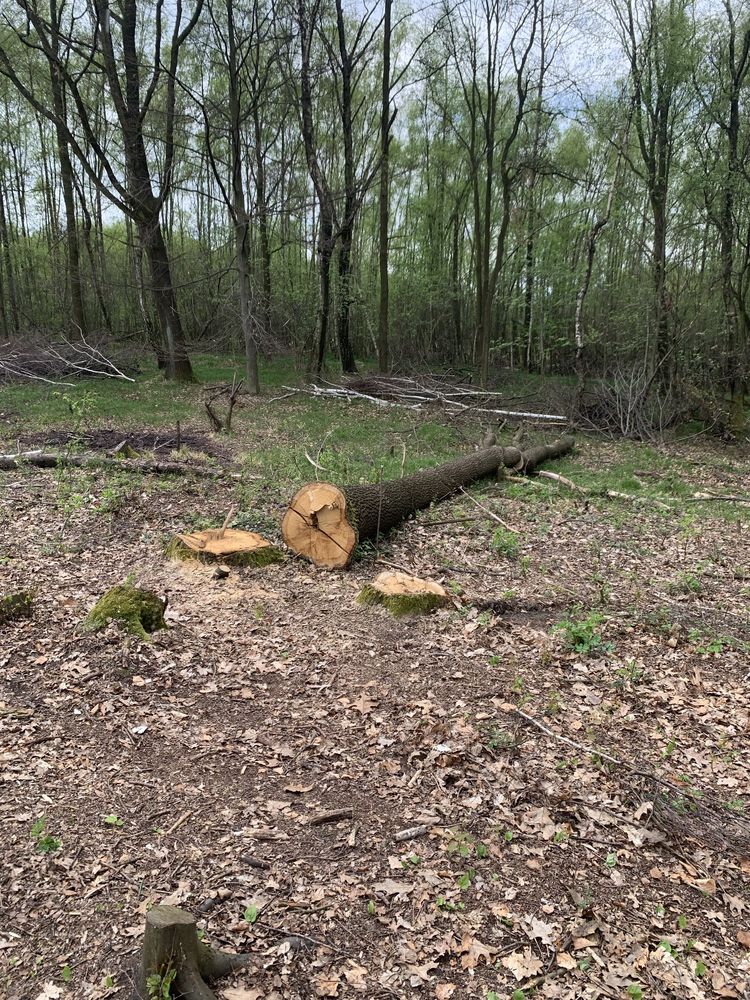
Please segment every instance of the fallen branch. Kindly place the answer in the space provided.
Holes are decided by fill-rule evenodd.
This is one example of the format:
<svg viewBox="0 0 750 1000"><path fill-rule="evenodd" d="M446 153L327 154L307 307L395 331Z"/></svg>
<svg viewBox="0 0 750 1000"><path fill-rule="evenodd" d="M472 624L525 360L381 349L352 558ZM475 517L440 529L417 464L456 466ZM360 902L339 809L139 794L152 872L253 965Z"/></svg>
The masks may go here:
<svg viewBox="0 0 750 1000"><path fill-rule="evenodd" d="M115 468L124 471L177 475L193 475L201 477L218 478L224 475L223 471L199 466L192 466L185 463L150 460L126 460L88 455L69 455L32 451L13 454L0 455L0 471L16 470L28 465L41 468L74 467L92 467Z"/></svg>

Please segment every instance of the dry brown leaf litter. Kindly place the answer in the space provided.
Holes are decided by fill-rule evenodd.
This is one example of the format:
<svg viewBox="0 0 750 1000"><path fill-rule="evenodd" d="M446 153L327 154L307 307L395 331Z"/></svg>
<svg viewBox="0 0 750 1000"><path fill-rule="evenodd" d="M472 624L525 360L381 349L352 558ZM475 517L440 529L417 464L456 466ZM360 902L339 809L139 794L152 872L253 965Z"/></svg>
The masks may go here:
<svg viewBox="0 0 750 1000"><path fill-rule="evenodd" d="M462 583L468 600L425 619L400 621L354 604L357 591L376 568L369 558L344 575L321 572L298 562L213 581L209 567L168 564L159 542L197 511L211 517L230 506L231 487L176 484L134 497L126 510L105 518L92 508L65 515L58 510L51 476L29 472L11 492L15 530L3 540L2 588L33 586L38 594L35 618L6 628L0 655L4 856L1 983L8 999L127 996L127 963L138 946L145 911L153 901L171 902L199 913L212 942L256 954L255 966L217 994L236 1000L289 1000L306 997L509 997L519 988L549 998L646 997L743 997L750 986L750 849L736 838L723 847L715 837L750 803L747 770L750 656L740 648L702 653L699 633L750 639L747 607L748 527L707 515L689 531L648 508L625 509L561 495L541 504L488 491L488 502L502 502L502 519L521 535L523 564L493 555L487 525L407 526L389 541L385 559L416 574ZM93 636L76 628L98 595L135 570L136 582L168 595L170 631L145 644L127 640L115 625ZM515 714L518 707L554 732L660 775L686 790L686 801L659 806L652 785L543 734ZM554 627L575 602L604 611L602 638L615 648L590 655L568 652ZM732 805L694 821L688 805L695 789ZM470 607L470 596L500 598L512 587L515 610L502 615ZM701 594L674 592L673 580L706 563ZM41 816L60 850L36 852L32 826ZM696 488L720 486L720 474L695 466ZM614 460L616 448L590 447L591 462ZM399 843L396 833L426 825L426 835ZM67 551L49 552L64 519ZM317 823L316 817L348 810L352 817Z"/></svg>

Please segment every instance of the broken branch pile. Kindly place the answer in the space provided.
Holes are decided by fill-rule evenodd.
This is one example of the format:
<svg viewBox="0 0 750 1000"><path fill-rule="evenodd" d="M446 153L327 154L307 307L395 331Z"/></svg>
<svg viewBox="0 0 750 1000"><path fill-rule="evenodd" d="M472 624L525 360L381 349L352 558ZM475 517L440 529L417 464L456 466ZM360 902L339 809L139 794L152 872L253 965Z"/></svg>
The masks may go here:
<svg viewBox="0 0 750 1000"><path fill-rule="evenodd" d="M282 534L285 542L294 551L309 558L318 565L332 568L348 566L358 541L376 538L415 512L454 493L462 487L496 473L500 467L508 467L531 474L542 461L563 456L572 450L573 438L564 437L548 445L540 445L523 452L514 447L489 447L462 458L396 480L340 487L324 482L309 483L296 493L283 517Z"/></svg>
<svg viewBox="0 0 750 1000"><path fill-rule="evenodd" d="M437 405L450 415L458 415L467 411L479 414L490 414L504 418L562 424L567 423L567 416L507 409L504 405L520 397L506 397L504 393L492 392L461 383L448 384L433 376L425 376L420 379L395 376L370 376L349 380L339 386L324 382L323 386L315 384L296 390L310 395L353 400L365 400L381 406L399 406L417 410L425 405ZM291 391L291 387L283 386Z"/></svg>

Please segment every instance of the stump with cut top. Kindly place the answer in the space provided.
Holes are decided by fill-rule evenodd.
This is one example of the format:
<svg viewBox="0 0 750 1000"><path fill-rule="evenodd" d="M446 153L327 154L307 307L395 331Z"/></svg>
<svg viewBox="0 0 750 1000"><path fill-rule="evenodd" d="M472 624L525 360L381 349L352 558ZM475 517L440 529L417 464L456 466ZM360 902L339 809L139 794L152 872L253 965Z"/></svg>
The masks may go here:
<svg viewBox="0 0 750 1000"><path fill-rule="evenodd" d="M295 552L308 558L317 565L330 568L344 568L351 562L357 542L375 538L399 524L411 514L451 495L461 488L488 476L495 475L500 467L508 467L530 474L543 461L567 454L573 447L573 439L566 436L548 445L539 445L524 452L514 447L486 447L465 457L397 479L375 483L340 487L326 482L309 483L296 492L282 520L282 533L285 543Z"/></svg>
<svg viewBox="0 0 750 1000"><path fill-rule="evenodd" d="M171 905L156 905L147 913L145 934L135 981L134 1000L149 1000L154 996L168 995L186 1000L216 1000L215 995L207 983L246 966L250 956L217 951L209 947L198 938L196 919L187 911Z"/></svg>
<svg viewBox="0 0 750 1000"><path fill-rule="evenodd" d="M366 605L382 605L392 614L397 617L418 614L425 614L434 609L450 603L450 597L443 587L434 581L419 578L399 571L393 572L388 571L380 574L370 583L364 585L357 598L358 603Z"/></svg>

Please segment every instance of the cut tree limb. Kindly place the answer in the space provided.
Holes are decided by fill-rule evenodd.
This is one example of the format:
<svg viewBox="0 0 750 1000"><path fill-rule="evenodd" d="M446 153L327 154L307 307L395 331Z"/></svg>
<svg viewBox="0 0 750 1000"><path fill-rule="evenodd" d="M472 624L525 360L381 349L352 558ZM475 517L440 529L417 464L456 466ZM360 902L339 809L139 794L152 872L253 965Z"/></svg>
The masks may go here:
<svg viewBox="0 0 750 1000"><path fill-rule="evenodd" d="M67 455L34 451L0 455L0 471L11 471L29 465L41 468L52 468L69 466L86 468L93 467L116 468L123 471L144 472L159 474L192 475L213 478L218 478L225 474L221 470L189 465L185 463L144 460L133 460L110 458L88 455Z"/></svg>
<svg viewBox="0 0 750 1000"><path fill-rule="evenodd" d="M567 454L573 447L573 438L563 437L549 445L541 445L522 451L513 447L489 447L462 458L394 480L377 483L339 487L331 483L319 482L307 484L295 494L283 518L282 533L286 544L294 551L312 560L316 565L334 568L348 566L358 541L375 538L397 525L417 510L425 508L476 481L495 474L501 465L531 474L541 462Z"/></svg>
<svg viewBox="0 0 750 1000"><path fill-rule="evenodd" d="M156 905L148 912L139 968L137 972L134 1000L143 1000L162 995L161 988L166 982L168 995L188 1000L215 1000L215 995L206 983L248 965L249 956L215 951L198 939L196 918L176 906Z"/></svg>

